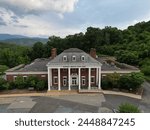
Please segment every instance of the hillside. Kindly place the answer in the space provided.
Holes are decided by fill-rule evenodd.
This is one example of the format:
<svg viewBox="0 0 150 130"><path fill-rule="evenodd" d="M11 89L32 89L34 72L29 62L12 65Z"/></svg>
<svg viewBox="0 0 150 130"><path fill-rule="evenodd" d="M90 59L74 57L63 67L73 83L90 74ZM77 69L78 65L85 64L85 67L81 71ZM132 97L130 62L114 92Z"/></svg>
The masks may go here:
<svg viewBox="0 0 150 130"><path fill-rule="evenodd" d="M37 42L40 42L45 43L49 40L47 38L43 38L33 37L29 37L20 35L16 35L4 34L0 34L0 41L4 43L11 43L21 45L25 45L30 46Z"/></svg>

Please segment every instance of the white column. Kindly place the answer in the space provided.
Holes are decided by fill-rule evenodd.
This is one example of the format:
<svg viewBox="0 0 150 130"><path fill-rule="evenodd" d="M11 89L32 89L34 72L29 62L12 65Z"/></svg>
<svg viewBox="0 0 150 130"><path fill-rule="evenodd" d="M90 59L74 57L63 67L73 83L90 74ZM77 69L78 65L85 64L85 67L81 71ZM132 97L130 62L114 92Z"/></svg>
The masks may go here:
<svg viewBox="0 0 150 130"><path fill-rule="evenodd" d="M52 69L49 70L50 78L50 86L52 86Z"/></svg>
<svg viewBox="0 0 150 130"><path fill-rule="evenodd" d="M60 85L61 84L60 81L61 81L60 78L60 68L58 68L58 90L60 91L61 90Z"/></svg>
<svg viewBox="0 0 150 130"><path fill-rule="evenodd" d="M70 68L68 68L68 90L71 90L70 83Z"/></svg>
<svg viewBox="0 0 150 130"><path fill-rule="evenodd" d="M98 89L101 89L101 68L99 68L99 80Z"/></svg>
<svg viewBox="0 0 150 130"><path fill-rule="evenodd" d="M50 83L50 77L51 79L50 74L50 70L48 66L48 91L52 90L51 89L50 86L51 88Z"/></svg>
<svg viewBox="0 0 150 130"><path fill-rule="evenodd" d="M91 87L91 69L90 67L88 72L89 74L88 79L89 77L89 87L88 88L90 91Z"/></svg>
<svg viewBox="0 0 150 130"><path fill-rule="evenodd" d="M96 84L98 87L98 75L99 77L98 72L98 68L96 68Z"/></svg>
<svg viewBox="0 0 150 130"><path fill-rule="evenodd" d="M79 81L79 91L81 88L81 68L78 69Z"/></svg>

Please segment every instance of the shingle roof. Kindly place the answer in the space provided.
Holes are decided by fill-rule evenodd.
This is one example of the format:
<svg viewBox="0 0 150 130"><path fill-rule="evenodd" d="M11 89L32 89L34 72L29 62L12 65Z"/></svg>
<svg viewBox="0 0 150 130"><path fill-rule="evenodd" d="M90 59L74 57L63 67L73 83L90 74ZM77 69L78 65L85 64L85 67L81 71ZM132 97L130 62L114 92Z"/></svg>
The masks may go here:
<svg viewBox="0 0 150 130"><path fill-rule="evenodd" d="M50 61L47 65L48 66L73 66L71 65L80 66L101 66L101 63L92 57L88 54L81 50L76 48L72 48L68 49L64 51L56 57ZM67 57L67 61L64 61L63 58L64 56ZM73 56L77 57L76 58L76 59L74 62L72 59ZM81 59L82 56L86 57L85 58L85 59L83 62Z"/></svg>
<svg viewBox="0 0 150 130"><path fill-rule="evenodd" d="M34 60L31 64L26 65L25 67L15 71L24 72L31 72L29 71L36 72L47 71L47 66L46 65L50 60L51 59L42 58Z"/></svg>

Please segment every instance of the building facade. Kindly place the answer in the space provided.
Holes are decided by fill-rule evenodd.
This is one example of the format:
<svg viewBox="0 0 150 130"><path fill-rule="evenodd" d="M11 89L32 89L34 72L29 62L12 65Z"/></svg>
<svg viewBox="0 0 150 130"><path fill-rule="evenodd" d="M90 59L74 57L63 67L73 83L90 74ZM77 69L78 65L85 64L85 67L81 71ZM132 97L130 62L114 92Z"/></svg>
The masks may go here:
<svg viewBox="0 0 150 130"><path fill-rule="evenodd" d="M91 49L90 54L88 54L81 50L77 48L71 48L63 51L61 54L57 55L57 51L54 47L51 51L51 57L46 59L46 58L37 59L30 64L26 65L20 65L6 71L6 78L8 81L12 81L16 79L18 76L22 76L25 80L28 76L36 76L41 79L49 81L48 82L48 91L53 90L80 90L84 89L93 90L100 90L101 88L101 84L102 78L108 74L112 73L116 73L123 74L134 72L139 72L140 70L139 69L132 66L116 62L116 61L112 62L102 59L104 58L97 57L95 49Z"/></svg>

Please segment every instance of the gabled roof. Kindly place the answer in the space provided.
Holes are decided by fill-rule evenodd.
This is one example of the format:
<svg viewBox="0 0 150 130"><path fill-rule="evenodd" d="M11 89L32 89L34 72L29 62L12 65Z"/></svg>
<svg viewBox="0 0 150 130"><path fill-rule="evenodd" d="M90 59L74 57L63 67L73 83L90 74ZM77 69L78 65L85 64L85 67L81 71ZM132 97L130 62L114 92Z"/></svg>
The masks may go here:
<svg viewBox="0 0 150 130"><path fill-rule="evenodd" d="M65 50L60 54L53 59L49 62L48 62L47 66L69 66L67 67L72 66L91 66L100 67L102 64L98 61L92 57L88 54L81 50L77 48L72 48ZM67 61L64 61L63 58L64 56L67 57ZM77 57L76 58L76 59L74 62L72 59L73 56ZM86 57L85 58L85 59L83 62L81 59L82 56Z"/></svg>

